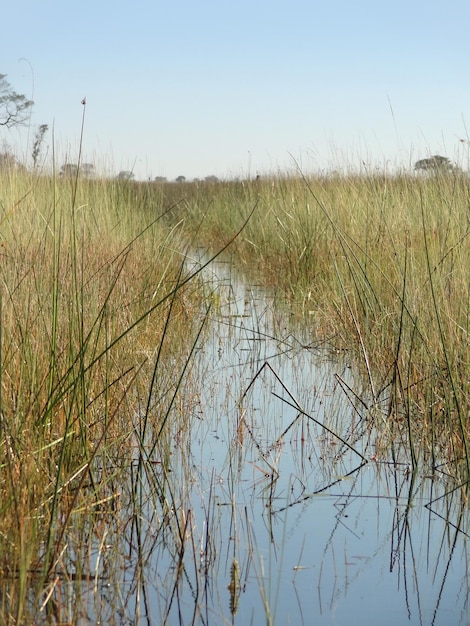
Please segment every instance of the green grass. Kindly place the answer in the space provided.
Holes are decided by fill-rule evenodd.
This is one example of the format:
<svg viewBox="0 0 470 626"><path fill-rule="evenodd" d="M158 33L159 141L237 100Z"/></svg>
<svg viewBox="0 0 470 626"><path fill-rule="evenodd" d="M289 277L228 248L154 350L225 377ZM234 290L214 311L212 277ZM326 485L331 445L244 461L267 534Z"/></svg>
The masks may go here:
<svg viewBox="0 0 470 626"><path fill-rule="evenodd" d="M242 274L276 289L278 306L288 306L293 318L309 328L312 338L327 341L332 350L346 350L352 364L365 374L360 396L374 423L381 425L381 440L376 453L388 455L389 443L399 440L408 448L414 466L428 460L464 480L468 480L469 378L470 184L463 175L290 177L241 182L166 184L64 179L13 172L0 172L0 568L4 585L0 600L0 622L7 624L29 623L31 607L42 606L45 615L61 622L60 588L90 575L96 542L105 549L108 533L120 533L129 518L116 512L128 510L138 538L146 506L141 489L146 479L154 490L155 507L162 511L162 528L170 532L175 565L183 560L184 550L196 550L188 542L189 513L177 506L178 495L171 481L172 462L166 428L212 302L184 264L186 249L202 247L216 255L231 241L231 256ZM123 488L132 467L131 489ZM179 566L172 593L177 594ZM181 410L181 430L188 428Z"/></svg>
<svg viewBox="0 0 470 626"><path fill-rule="evenodd" d="M276 291L311 328L312 336L327 339L333 348L348 349L356 366L363 369L369 387L363 399L371 406L385 403L391 437L395 436L395 425L404 422L408 427L408 437L415 464L420 455L434 455L437 463L447 463L468 473L469 353L468 349L470 278L470 183L465 175L455 173L430 176L398 175L331 176L307 178L302 176L209 185L186 185L186 204L176 207L173 214L199 228L201 244L215 247L228 235L243 215L256 203L256 210L246 229L236 243L234 256L240 269L252 279L275 287ZM175 189L168 185L163 191L170 198Z"/></svg>
<svg viewBox="0 0 470 626"><path fill-rule="evenodd" d="M196 280L191 279L184 264L186 243L180 226L163 224L164 202L142 196L113 181L73 181L11 173L0 179L0 330L1 391L0 404L0 489L1 493L0 568L6 586L1 594L0 619L1 623L30 623L27 607L43 604L45 614L53 613L57 588L74 570L74 580L79 580L89 561L90 540L80 541L117 506L120 473L128 474L133 459L148 459L157 449L159 460L165 457L165 424L197 338L203 326L205 306ZM74 553L73 569L67 554Z"/></svg>

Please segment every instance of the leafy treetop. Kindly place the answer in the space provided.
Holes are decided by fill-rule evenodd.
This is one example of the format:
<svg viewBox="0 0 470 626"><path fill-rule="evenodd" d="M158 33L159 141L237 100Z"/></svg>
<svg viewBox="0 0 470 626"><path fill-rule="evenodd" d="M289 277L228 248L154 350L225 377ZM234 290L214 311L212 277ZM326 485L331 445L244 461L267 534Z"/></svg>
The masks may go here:
<svg viewBox="0 0 470 626"><path fill-rule="evenodd" d="M452 171L456 168L449 159L440 155L435 155L428 158L420 160L416 162L414 167L416 170L435 171Z"/></svg>
<svg viewBox="0 0 470 626"><path fill-rule="evenodd" d="M26 96L16 93L12 88L10 84L6 79L6 74L0 74L0 125L9 128L23 124L27 121L29 115L29 111L33 104L33 101L27 99Z"/></svg>

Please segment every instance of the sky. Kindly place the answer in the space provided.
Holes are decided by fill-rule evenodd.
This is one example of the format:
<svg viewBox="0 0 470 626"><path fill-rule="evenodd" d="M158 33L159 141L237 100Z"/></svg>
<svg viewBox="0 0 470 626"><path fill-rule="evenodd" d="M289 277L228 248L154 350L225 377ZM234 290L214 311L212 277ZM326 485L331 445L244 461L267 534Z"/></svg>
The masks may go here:
<svg viewBox="0 0 470 626"><path fill-rule="evenodd" d="M0 143L30 162L33 140L38 125L48 124L42 155L44 167L77 162L83 123L82 161L94 163L98 171L111 175L123 170L134 171L136 179L215 176L229 178L291 172L300 167L304 172L338 170L411 168L417 159L441 153L467 168L470 133L470 2L466 0L373 0L185 0L157 1L83 0L79 2L22 0L2 6L2 35L0 39L0 69L15 91L35 100L29 126L9 131L0 126Z"/></svg>

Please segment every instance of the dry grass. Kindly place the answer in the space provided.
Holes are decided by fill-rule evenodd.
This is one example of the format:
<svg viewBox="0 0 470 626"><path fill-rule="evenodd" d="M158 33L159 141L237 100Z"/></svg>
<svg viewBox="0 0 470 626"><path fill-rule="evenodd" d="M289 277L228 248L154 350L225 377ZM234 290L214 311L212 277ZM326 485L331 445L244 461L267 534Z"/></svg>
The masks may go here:
<svg viewBox="0 0 470 626"><path fill-rule="evenodd" d="M171 400L189 355L201 318L201 296L190 280L185 285L184 252L180 228L164 225L161 219L166 207L112 181L77 181L43 178L11 172L0 179L0 326L1 330L0 465L0 570L7 586L1 593L0 614L2 623L22 623L29 601L35 607L50 582L70 575L70 561L86 563L90 540L79 542L88 527L95 539L107 511L116 511L116 476L141 454L140 425L145 420L147 438L158 431L161 444L165 441L161 426L167 418ZM51 610L53 593L43 610ZM161 451L153 445L156 456Z"/></svg>
<svg viewBox="0 0 470 626"><path fill-rule="evenodd" d="M101 559L110 533L119 534L131 518L138 534L146 503L138 498L144 472L156 499L148 515L161 511L161 529L169 529L176 563L183 557L191 515L174 503L178 497L169 481L171 458L164 428L203 324L204 301L197 280L188 280L183 254L188 245L220 250L256 207L244 231L234 242L232 254L239 268L254 280L276 287L280 305L288 304L292 313L333 348L348 350L351 362L365 373L362 398L374 422L383 423L382 448L399 439L406 444L415 465L426 459L467 480L469 468L468 437L470 363L468 354L470 241L469 182L461 174L430 177L395 176L299 177L211 184L138 184L133 182L69 180L3 172L0 176L0 459L0 570L5 583L0 599L0 621L5 624L28 623L28 607L42 605L50 622L61 623L61 586L89 576L97 557L91 554L98 544ZM119 480L132 466L133 482ZM117 568L124 555L114 554ZM181 571L177 569L175 593Z"/></svg>
<svg viewBox="0 0 470 626"><path fill-rule="evenodd" d="M202 221L201 238L208 245L214 245L230 231L237 219L256 203L256 211L247 228L236 243L238 266L255 281L270 284L312 328L312 335L328 338L333 346L348 349L357 366L362 367L369 384L366 403L385 405L392 424L402 420L409 426L409 444L418 456L425 452L436 456L436 462L464 463L465 474L469 470L467 441L470 400L468 389L470 366L468 354L470 285L470 184L465 174L453 173L430 176L396 175L344 176L283 178L214 185L187 185L186 198L191 211L178 207L174 213L198 226Z"/></svg>

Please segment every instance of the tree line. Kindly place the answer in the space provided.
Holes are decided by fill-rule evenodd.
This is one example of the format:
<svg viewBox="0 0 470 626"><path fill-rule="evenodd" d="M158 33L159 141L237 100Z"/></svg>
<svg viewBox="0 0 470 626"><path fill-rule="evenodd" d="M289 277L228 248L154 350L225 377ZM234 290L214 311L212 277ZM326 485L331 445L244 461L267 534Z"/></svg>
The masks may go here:
<svg viewBox="0 0 470 626"><path fill-rule="evenodd" d="M31 112L34 102L22 94L18 94L8 82L6 74L0 74L0 125L8 129L26 124L31 119ZM417 171L436 173L460 172L460 168L446 157L439 155L434 155L430 157L418 160L413 167ZM78 175L91 179L95 174L94 165L89 163L76 164L72 163L65 163L60 170L60 175L66 177L74 177ZM48 124L42 124L37 127L32 146L32 155L33 167L36 168L48 128ZM0 153L0 168L23 167L7 148ZM117 180L129 181L134 179L134 172L122 170L116 175ZM214 175L203 178L204 182L211 183L218 183L218 178ZM161 183L168 182L167 177L157 176L152 181ZM186 177L181 175L175 179L175 183L186 183ZM193 182L200 182L200 179L194 179Z"/></svg>

